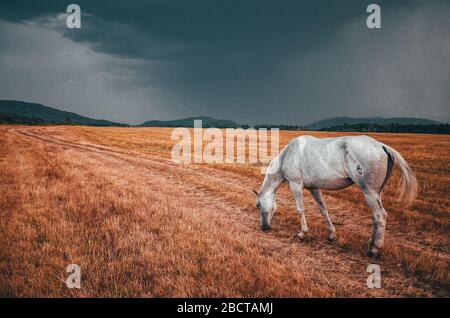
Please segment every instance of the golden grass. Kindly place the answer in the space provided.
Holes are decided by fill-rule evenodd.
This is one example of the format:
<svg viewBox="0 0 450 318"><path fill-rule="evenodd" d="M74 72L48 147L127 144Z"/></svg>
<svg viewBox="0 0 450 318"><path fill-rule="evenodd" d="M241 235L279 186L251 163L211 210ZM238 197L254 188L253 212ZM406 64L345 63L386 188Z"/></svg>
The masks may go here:
<svg viewBox="0 0 450 318"><path fill-rule="evenodd" d="M407 208L395 202L395 189L398 173L389 181L384 197L384 204L389 214L385 247L381 260L370 260L365 255L366 243L369 237L371 216L362 196L355 187L335 192L325 192L325 198L331 217L337 228L338 242L327 244L325 226L310 195L305 193L306 214L310 232L306 241L298 242L292 238L299 228L299 222L288 187L283 186L278 197L279 207L271 233L260 233L251 187L258 187L263 177L259 172L260 165L226 164L177 166L170 161L170 151L174 143L170 138L171 129L153 128L31 127L0 126L0 229L0 296L114 296L151 297L202 296L294 297L373 296L449 296L450 223L449 210L450 162L450 136L394 134L373 134L375 138L396 148L410 163L419 180L420 192L412 207ZM80 264L82 273L82 289L68 289L64 283L67 275L64 268L71 263ZM372 291L365 286L368 263L380 264L382 272L382 289ZM303 132L281 132L280 141L282 145ZM322 137L344 135L337 133L307 133Z"/></svg>

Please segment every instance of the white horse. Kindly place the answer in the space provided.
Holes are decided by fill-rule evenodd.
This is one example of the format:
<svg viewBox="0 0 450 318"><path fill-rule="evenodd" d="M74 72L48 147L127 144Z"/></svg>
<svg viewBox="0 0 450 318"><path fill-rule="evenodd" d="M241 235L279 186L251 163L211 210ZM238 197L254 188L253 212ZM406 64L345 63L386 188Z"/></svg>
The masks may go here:
<svg viewBox="0 0 450 318"><path fill-rule="evenodd" d="M330 219L321 194L321 189L332 190L343 189L355 183L363 193L367 203L373 212L372 234L369 243L368 256L377 256L383 244L387 214L381 202L381 193L391 174L393 167L396 163L402 172L399 199L411 203L417 195L417 181L413 172L403 157L394 149L368 136L350 136L334 138L317 138L310 136L302 136L294 139L288 144L270 164L259 192L253 190L257 195L257 207L260 213L260 224L263 231L270 229L271 220L276 210L275 192L284 181L288 181L295 198L297 211L301 220L301 229L297 236L302 239L308 231L303 205L302 191L304 187L310 191L318 206L328 228L330 241L336 239L335 229Z"/></svg>

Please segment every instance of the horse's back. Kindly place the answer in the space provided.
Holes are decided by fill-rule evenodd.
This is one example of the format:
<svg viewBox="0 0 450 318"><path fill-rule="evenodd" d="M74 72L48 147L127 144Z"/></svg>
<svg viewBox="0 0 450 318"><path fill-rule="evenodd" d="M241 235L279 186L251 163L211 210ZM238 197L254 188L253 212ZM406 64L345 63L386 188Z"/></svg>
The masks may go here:
<svg viewBox="0 0 450 318"><path fill-rule="evenodd" d="M349 184L345 165L344 154L339 147L345 142L342 138L317 138L312 136L304 135L294 139L288 144L283 152L282 171L287 179L293 181L302 182L306 188L324 188L337 189Z"/></svg>
<svg viewBox="0 0 450 318"><path fill-rule="evenodd" d="M378 176L379 172L373 175L373 170L386 172L386 155L383 150L381 143L368 136L347 136L331 138L318 138L306 135L293 139L286 147L283 156L283 170L288 177L302 179L306 187L313 187L333 189L338 189L354 183L363 184L368 181L365 179L375 180L374 182L378 183L382 176Z"/></svg>

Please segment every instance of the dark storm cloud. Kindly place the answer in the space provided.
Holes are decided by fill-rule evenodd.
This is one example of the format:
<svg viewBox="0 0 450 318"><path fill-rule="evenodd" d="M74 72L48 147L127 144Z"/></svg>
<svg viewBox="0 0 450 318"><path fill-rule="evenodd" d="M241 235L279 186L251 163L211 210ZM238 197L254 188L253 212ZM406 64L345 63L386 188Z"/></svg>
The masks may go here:
<svg viewBox="0 0 450 318"><path fill-rule="evenodd" d="M129 57L152 59L172 59L183 61L223 58L231 54L254 53L259 57L273 58L274 53L283 56L295 55L302 51L326 44L338 28L352 19L359 17L365 18L365 7L372 1L350 0L343 1L317 0L298 1L294 0L277 2L264 0L254 1L184 1L169 0L147 1L135 0L133 1L77 1L84 13L90 14L83 19L83 29L81 33L65 29L64 34L72 39L94 43L99 50ZM30 4L26 1L15 1L13 5L2 3L0 9L3 18L13 21L22 21L52 15L65 10L61 1L45 1ZM404 7L411 9L417 7L419 1L411 1L405 6L405 1L391 1L377 2L384 6L383 2L389 3L389 8Z"/></svg>
<svg viewBox="0 0 450 318"><path fill-rule="evenodd" d="M100 107L103 111L96 113L135 122L141 119L182 117L192 115L206 115L231 118L241 122L260 122L300 124L335 115L423 116L441 120L448 120L449 95L442 86L450 71L448 45L449 26L447 17L450 10L445 1L376 1L382 8L382 30L370 31L365 26L366 6L373 1L171 1L77 1L84 13L81 30L66 29L63 19L55 19L66 7L58 0L30 4L20 1L9 4L0 4L0 19L12 22L25 22L37 28L53 30L79 46L84 46L98 54L97 73L114 80L105 81L103 89L98 89L98 96L79 94L79 100L88 105L78 107L74 101L70 106L72 110ZM65 95L58 91L52 100L54 105L67 105ZM122 94L114 99L129 102L122 106L110 102L111 92ZM134 116L127 115L123 108L135 108ZM405 57L399 54L403 49L412 51ZM424 111L423 103L428 103L428 112ZM81 67L74 63L73 68Z"/></svg>

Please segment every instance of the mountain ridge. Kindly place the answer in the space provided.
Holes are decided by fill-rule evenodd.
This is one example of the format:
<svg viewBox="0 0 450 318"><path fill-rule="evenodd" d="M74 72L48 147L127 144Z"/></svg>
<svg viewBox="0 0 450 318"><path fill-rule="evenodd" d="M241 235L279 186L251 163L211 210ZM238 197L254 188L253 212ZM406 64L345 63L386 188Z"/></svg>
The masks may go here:
<svg viewBox="0 0 450 318"><path fill-rule="evenodd" d="M62 110L37 103L28 102L13 100L0 100L0 123L27 124L75 124L95 126L127 126L127 124L123 124L101 119L95 119L77 114L75 113Z"/></svg>
<svg viewBox="0 0 450 318"><path fill-rule="evenodd" d="M95 119L41 104L14 100L0 100L0 123L9 124L28 124L35 125L58 124L68 124L96 126L127 126L150 127L193 127L196 119L202 120L202 128L216 127L218 128L257 127L262 125L244 125L228 119L219 119L208 116L194 116L186 118L171 120L149 120L137 125L123 124L101 119ZM390 118L378 117L357 118L351 117L332 117L314 122L304 127L309 130L320 130L345 126L366 124L373 125L403 125L407 126L418 125L443 125L440 122L424 118L404 117L394 117ZM302 126L284 125L268 125L271 127L283 127L288 130L291 129L297 130Z"/></svg>

